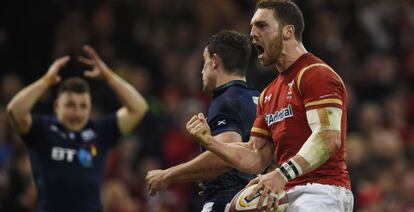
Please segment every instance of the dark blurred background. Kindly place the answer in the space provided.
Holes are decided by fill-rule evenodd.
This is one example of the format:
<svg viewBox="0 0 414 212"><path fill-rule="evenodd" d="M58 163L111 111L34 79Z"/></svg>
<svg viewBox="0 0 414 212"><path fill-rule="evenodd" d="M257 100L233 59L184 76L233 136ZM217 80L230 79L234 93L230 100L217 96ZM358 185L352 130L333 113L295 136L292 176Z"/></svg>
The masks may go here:
<svg viewBox="0 0 414 212"><path fill-rule="evenodd" d="M106 211L200 211L197 185L188 184L178 185L152 199L148 197L145 190L145 174L149 169L166 168L186 161L198 154L199 148L188 136L184 128L189 116L200 111L205 112L209 101L209 96L201 92L202 51L208 37L221 30L228 28L249 34L249 22L254 10L255 0L179 0L172 1L154 0L113 0L99 1L72 0L12 1L1 1L0 12L0 210L32 211L36 203L36 190L33 184L27 152L18 137L12 133L6 119L5 106L18 90L42 76L55 58L67 54L75 58L80 55L82 45L90 43L115 71L143 93L150 105L151 112L147 115L134 134L121 140L119 146L108 155L107 169L102 190L102 200ZM303 42L309 51L320 57L333 67L346 83L349 92L348 119L348 162L355 199L355 211L414 211L414 43L414 0L315 0L297 2L303 11L306 24ZM101 82L92 82L94 116L113 111L119 106L108 88ZM260 68L254 52L247 79L255 88L262 90L276 75L275 70ZM55 91L51 90L39 101L34 111L40 113L51 113ZM84 68L74 60L63 71L63 76L81 75Z"/></svg>

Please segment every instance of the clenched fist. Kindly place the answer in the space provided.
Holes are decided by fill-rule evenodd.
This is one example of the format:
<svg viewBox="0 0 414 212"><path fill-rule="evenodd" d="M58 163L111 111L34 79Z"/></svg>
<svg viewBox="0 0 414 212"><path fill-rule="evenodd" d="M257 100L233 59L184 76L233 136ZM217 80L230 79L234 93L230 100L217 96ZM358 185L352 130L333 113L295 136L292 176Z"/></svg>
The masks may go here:
<svg viewBox="0 0 414 212"><path fill-rule="evenodd" d="M211 141L212 136L211 135L210 129L204 116L201 112L197 116L195 115L190 119L186 125L187 131L195 138L197 142L204 146L207 146Z"/></svg>

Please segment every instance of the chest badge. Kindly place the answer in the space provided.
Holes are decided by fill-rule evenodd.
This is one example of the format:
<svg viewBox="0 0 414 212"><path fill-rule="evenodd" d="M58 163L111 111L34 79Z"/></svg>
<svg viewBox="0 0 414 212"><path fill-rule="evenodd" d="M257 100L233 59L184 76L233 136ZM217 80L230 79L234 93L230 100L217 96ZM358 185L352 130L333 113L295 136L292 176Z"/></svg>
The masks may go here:
<svg viewBox="0 0 414 212"><path fill-rule="evenodd" d="M288 90L287 97L285 98L289 99L292 99L293 95L293 90L294 80L293 80L289 83L288 84Z"/></svg>
<svg viewBox="0 0 414 212"><path fill-rule="evenodd" d="M96 133L91 129L89 128L87 129L86 129L80 133L80 135L82 139L84 142L88 142L90 141L96 137Z"/></svg>

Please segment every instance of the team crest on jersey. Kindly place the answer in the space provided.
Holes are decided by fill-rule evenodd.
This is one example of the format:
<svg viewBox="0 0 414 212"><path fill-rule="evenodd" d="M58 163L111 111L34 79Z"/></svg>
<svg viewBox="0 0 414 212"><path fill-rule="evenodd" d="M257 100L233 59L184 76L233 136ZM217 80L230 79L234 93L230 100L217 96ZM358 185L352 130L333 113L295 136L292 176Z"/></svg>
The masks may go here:
<svg viewBox="0 0 414 212"><path fill-rule="evenodd" d="M81 132L81 134L80 134L83 141L86 142L87 142L95 138L96 136L96 134L92 129L88 128Z"/></svg>
<svg viewBox="0 0 414 212"><path fill-rule="evenodd" d="M286 99L287 97L287 99L291 99L293 95L293 91L292 91L294 83L294 80L293 80L289 83L288 84L288 91Z"/></svg>
<svg viewBox="0 0 414 212"><path fill-rule="evenodd" d="M293 111L291 105L289 104L286 108L282 108L281 110L274 112L276 113L266 114L265 117L265 121L268 126L269 126L273 124L281 121L285 119L293 116Z"/></svg>

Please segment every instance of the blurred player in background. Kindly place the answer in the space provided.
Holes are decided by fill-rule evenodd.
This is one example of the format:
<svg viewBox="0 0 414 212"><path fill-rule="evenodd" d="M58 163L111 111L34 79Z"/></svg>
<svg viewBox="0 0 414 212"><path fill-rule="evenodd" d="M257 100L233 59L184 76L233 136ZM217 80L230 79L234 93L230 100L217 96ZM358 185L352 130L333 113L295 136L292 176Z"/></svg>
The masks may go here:
<svg viewBox="0 0 414 212"><path fill-rule="evenodd" d="M251 196L258 191L262 192L258 206L260 208L265 197L270 196L267 210L277 205L277 197L286 189L289 199L288 211L353 211L353 199L347 167L345 163L346 152L345 148L346 134L346 106L347 92L341 79L328 65L305 49L302 42L302 34L304 27L303 15L297 5L288 0L266 0L257 2L255 13L251 20L251 37L258 53L258 58L263 66L275 65L279 73L278 77L266 87L260 96L256 117L251 133L251 140L247 143L231 144L218 142L210 134L210 130L202 114L192 117L187 126L188 131L204 146L240 170L252 173L261 173L269 164L275 151L280 167L254 179L248 184L256 185Z"/></svg>
<svg viewBox="0 0 414 212"><path fill-rule="evenodd" d="M246 71L251 53L251 46L248 38L242 34L232 31L223 31L211 37L206 46L203 53L204 64L202 72L203 86L204 91L213 92L213 99L209 107L207 122L211 129L211 134L216 141L222 143L240 143L249 141L249 133L255 117L257 99L260 93L250 88L246 82ZM234 169L227 163L211 152L207 151L203 147L203 153L189 162L178 165L165 170L153 170L148 172L146 177L148 186L148 190L151 195L155 195L158 192L166 189L171 185L175 183L204 181L203 200L203 212L215 211L220 212L224 211L226 204L231 201L232 197L248 183L253 177L253 175L242 173Z"/></svg>
<svg viewBox="0 0 414 212"><path fill-rule="evenodd" d="M69 60L68 56L62 57L54 61L45 75L19 92L10 102L7 107L8 114L13 128L23 139L29 151L34 180L38 191L38 211L101 211L100 190L107 152L111 148L115 146L118 138L131 132L143 117L148 109L146 101L132 86L118 76L105 64L91 47L85 45L84 50L88 57L80 57L79 61L91 67L91 71L85 71L84 76L93 79L100 79L107 83L112 89L120 101L122 106L117 112L95 120L90 119L91 107L91 98L87 82L81 78L74 77L64 80L59 87L57 97L54 104L55 115L39 115L31 114L31 110L39 98L50 88L61 81L59 72Z"/></svg>

